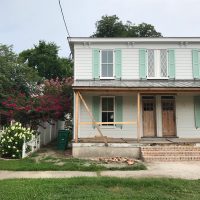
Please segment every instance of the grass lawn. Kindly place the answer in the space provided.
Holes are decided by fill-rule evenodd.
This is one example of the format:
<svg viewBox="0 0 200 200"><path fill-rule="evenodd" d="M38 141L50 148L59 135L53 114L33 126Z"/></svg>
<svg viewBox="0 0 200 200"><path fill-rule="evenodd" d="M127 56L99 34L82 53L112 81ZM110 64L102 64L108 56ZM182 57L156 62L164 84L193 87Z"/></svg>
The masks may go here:
<svg viewBox="0 0 200 200"><path fill-rule="evenodd" d="M112 199L112 200L116 199L123 200L123 199L144 200L196 200L200 199L200 181L198 180L193 181L177 179L123 179L115 178L99 177L97 178L82 178L60 179L20 179L6 180L0 181L0 189L1 193L0 195L2 200L12 200L10 199L19 200L30 200L34 199L45 200L87 199L93 199L91 200L100 199L107 200Z"/></svg>
<svg viewBox="0 0 200 200"><path fill-rule="evenodd" d="M49 156L44 158L38 159L34 159L36 158L35 154L34 156L20 160L0 160L0 170L4 170L23 171L59 171L87 171L91 171L112 170L142 170L146 169L145 165L141 163L137 163L133 165L120 167L120 168L116 166L111 166L105 167L107 166L103 165L97 161L85 160L81 159L69 158L63 158L53 157Z"/></svg>

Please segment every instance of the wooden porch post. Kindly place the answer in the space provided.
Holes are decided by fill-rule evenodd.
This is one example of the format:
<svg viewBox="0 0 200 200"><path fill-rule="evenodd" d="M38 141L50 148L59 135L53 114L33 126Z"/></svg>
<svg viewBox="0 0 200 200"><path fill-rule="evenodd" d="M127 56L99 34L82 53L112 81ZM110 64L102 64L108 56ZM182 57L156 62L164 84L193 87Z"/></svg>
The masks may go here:
<svg viewBox="0 0 200 200"><path fill-rule="evenodd" d="M79 97L78 92L75 92L75 143L79 142L78 141L78 133L79 119Z"/></svg>
<svg viewBox="0 0 200 200"><path fill-rule="evenodd" d="M139 91L137 94L137 141L139 144L140 140L140 131L141 119L140 121L141 117L141 112L140 114L141 108L141 97Z"/></svg>

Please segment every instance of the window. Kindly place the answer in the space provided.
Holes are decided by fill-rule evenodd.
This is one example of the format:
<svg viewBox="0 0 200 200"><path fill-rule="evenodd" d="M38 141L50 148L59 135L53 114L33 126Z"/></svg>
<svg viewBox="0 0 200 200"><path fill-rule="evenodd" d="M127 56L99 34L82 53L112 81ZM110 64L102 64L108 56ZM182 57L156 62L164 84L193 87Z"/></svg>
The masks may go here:
<svg viewBox="0 0 200 200"><path fill-rule="evenodd" d="M167 50L165 49L158 50L150 49L148 51L148 60L147 65L148 63L147 77L150 78L166 78L168 77L167 60Z"/></svg>
<svg viewBox="0 0 200 200"><path fill-rule="evenodd" d="M102 115L101 113L102 122L114 122L114 97L103 97L102 96L101 101ZM115 126L112 124L103 124L103 126Z"/></svg>
<svg viewBox="0 0 200 200"><path fill-rule="evenodd" d="M114 58L114 54L113 50L101 50L101 78L113 78L114 76L114 69L113 71L114 67L112 66L114 66L113 62Z"/></svg>

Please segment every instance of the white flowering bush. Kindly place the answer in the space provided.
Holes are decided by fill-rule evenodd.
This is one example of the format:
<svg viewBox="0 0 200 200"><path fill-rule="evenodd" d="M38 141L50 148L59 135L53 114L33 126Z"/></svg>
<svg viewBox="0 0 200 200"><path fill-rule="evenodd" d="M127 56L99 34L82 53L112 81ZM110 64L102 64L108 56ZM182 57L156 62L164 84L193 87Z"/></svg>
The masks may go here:
<svg viewBox="0 0 200 200"><path fill-rule="evenodd" d="M31 128L28 128L22 127L21 123L18 122L13 125L12 125L5 129L0 139L0 155L5 158L21 158L22 156L22 147L25 140L26 142L31 140L34 133L35 132L29 129Z"/></svg>

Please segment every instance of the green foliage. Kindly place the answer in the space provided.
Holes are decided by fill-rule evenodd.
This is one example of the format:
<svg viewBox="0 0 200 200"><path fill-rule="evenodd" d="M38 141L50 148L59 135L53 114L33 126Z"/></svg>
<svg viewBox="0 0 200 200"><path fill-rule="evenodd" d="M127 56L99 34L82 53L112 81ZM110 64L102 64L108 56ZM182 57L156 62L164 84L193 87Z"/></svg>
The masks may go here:
<svg viewBox="0 0 200 200"><path fill-rule="evenodd" d="M125 26L127 31L127 37L160 37L162 36L161 33L156 31L154 26L150 24L144 23L143 23L136 25L131 23L127 23Z"/></svg>
<svg viewBox="0 0 200 200"><path fill-rule="evenodd" d="M124 25L123 24L116 15L110 16L104 15L106 16L102 16L101 20L97 21L96 24L96 31L92 37L121 37L126 36L126 30Z"/></svg>
<svg viewBox="0 0 200 200"><path fill-rule="evenodd" d="M56 44L51 42L49 43L40 40L38 45L34 45L34 48L23 51L19 54L19 60L28 64L28 66L38 71L39 76L48 79L63 78L72 76L72 65L73 65L71 60L66 58L61 58L58 56L58 52L59 48Z"/></svg>
<svg viewBox="0 0 200 200"><path fill-rule="evenodd" d="M110 171L119 170L127 171L140 170L145 170L146 166L142 163L135 163L134 165L126 166L110 166L102 165L102 163L101 162L83 159L71 158L61 158L57 155L53 156L43 157L39 155L37 156L33 156L20 160L0 160L0 170L21 171L74 171L95 171L112 170Z"/></svg>
<svg viewBox="0 0 200 200"><path fill-rule="evenodd" d="M8 96L6 95L16 93L22 92L28 95L29 94L33 91L37 81L39 80L39 78L36 71L25 64L18 62L17 57L17 56L13 51L11 46L4 45L0 44L0 98L3 97Z"/></svg>
<svg viewBox="0 0 200 200"><path fill-rule="evenodd" d="M150 24L144 23L139 24L137 25L133 24L129 21L125 24L115 15L109 16L105 15L98 21L96 23L96 32L91 36L94 37L162 37L161 33L156 31L154 26Z"/></svg>
<svg viewBox="0 0 200 200"><path fill-rule="evenodd" d="M1 180L0 183L1 199L5 200L9 200L13 199L18 200L24 199L25 200L33 200L37 199L44 200L50 199L63 200L69 199L82 200L90 199L95 200L105 199L106 200L175 200L196 200L200 199L200 180L190 180L159 178L150 178L146 179L142 178L125 178L103 177L75 177L77 178L57 179L23 179Z"/></svg>
<svg viewBox="0 0 200 200"><path fill-rule="evenodd" d="M30 141L34 132L35 131L31 131L30 128L25 128L19 123L14 123L16 124L12 125L5 129L5 130L1 137L0 142L0 155L1 153L2 157L9 158L21 158L22 156L22 148L24 141Z"/></svg>

